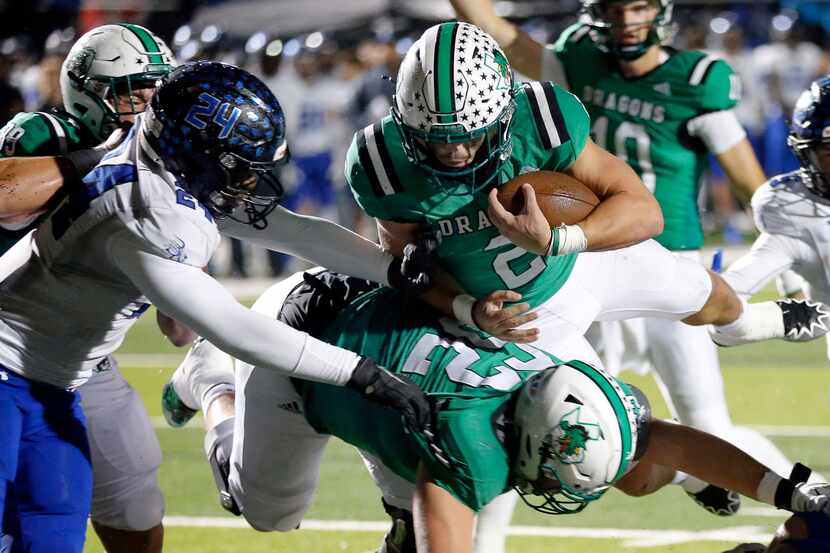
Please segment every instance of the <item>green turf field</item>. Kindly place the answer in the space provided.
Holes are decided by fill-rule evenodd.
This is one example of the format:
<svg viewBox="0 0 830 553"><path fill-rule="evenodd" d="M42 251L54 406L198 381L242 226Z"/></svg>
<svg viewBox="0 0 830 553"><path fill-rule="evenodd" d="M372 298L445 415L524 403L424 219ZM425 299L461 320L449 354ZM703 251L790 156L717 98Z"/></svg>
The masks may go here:
<svg viewBox="0 0 830 553"><path fill-rule="evenodd" d="M166 552L183 553L243 552L358 553L373 551L382 536L385 520L378 495L355 452L338 440L331 441L324 464L321 483L305 529L285 534L262 534L245 527L243 520L225 514L218 505L211 477L201 449L203 433L198 423L174 431L160 423L157 427L165 458L159 474L167 502ZM525 553L590 552L720 552L740 541L759 540L769 535L785 516L746 499L742 515L726 519L708 515L674 486L646 498L629 498L613 490L583 513L573 516L543 517L520 505L513 520L515 535L508 538L508 551ZM777 427L764 429L791 459L802 461L830 476L830 404L828 400L830 373L823 339L812 343L797 345L774 342L720 351L730 408L736 423ZM120 352L125 376L141 394L152 417L160 417L159 392L183 353L166 344L155 329L152 313L138 323ZM651 378L625 374L626 379L642 387L653 401L658 417L667 413ZM103 550L91 531L86 551L98 553Z"/></svg>

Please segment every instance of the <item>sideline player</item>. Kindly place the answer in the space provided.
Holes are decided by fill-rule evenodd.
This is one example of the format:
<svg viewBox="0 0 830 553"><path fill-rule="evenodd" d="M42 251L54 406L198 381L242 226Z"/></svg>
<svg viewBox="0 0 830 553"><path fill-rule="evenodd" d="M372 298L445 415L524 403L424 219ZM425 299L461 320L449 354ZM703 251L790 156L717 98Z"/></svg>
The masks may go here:
<svg viewBox="0 0 830 553"><path fill-rule="evenodd" d="M830 299L830 281L828 277L826 260L830 213L830 108L830 77L825 77L814 82L800 97L794 109L787 143L799 161L801 168L795 171L775 176L753 195L752 204L756 224L761 232L749 253L733 263L723 276L738 293L748 297L762 289L771 279L792 268L806 280L810 297L819 301Z"/></svg>
<svg viewBox="0 0 830 553"><path fill-rule="evenodd" d="M298 527L314 496L323 451L331 434L371 454L383 465L374 474L392 507L412 513L406 529L411 541L400 550L414 552L412 527L419 551L471 552L474 514L492 499L515 485L531 507L548 514L578 513L613 485L630 495L641 496L658 490L682 470L781 508L830 514L828 486L799 485L780 477L732 445L700 430L651 418L647 401L637 389L618 381L604 371L578 361L564 362L530 345L504 343L445 318L423 304L407 303L400 292L376 288L365 282L320 270L293 276L264 292L252 309L333 343L377 358L418 383L436 406L436 433L431 443L425 443L421 434L409 431L396 413L372 405L348 390L273 374L246 363L237 363L237 416L234 427L230 488L247 521L259 531L289 531ZM226 355L206 342L199 343L204 363Z"/></svg>
<svg viewBox="0 0 830 553"><path fill-rule="evenodd" d="M0 132L0 157L29 156L64 156L72 165L63 170L82 176L98 162L107 150L93 147L114 134L124 137L136 114L143 111L158 80L177 65L167 45L150 31L138 25L120 24L96 27L77 40L61 67L60 81L65 111L18 113ZM87 425L93 474L91 520L94 528L106 550L112 553L159 553L162 549L164 500L156 477L162 456L160 446L141 399L120 373L115 358L109 354L95 368L89 381L78 389ZM6 251L42 221L43 214L37 212L0 219L0 250ZM188 336L159 313L159 324L175 344L181 346L189 343ZM118 144L106 144L111 149Z"/></svg>
<svg viewBox="0 0 830 553"><path fill-rule="evenodd" d="M327 344L243 308L220 284L201 271L218 243L217 217L225 231L281 250L338 265L341 270L384 283L408 283L400 272L401 264L372 243L325 220L299 216L276 206L281 192L272 171L287 159L283 116L276 98L260 81L241 69L216 62L202 62L177 68L164 78L145 113L139 114L126 140L75 186L33 233L30 255L0 283L0 407L7 430L0 437L0 493L4 514L4 539L11 540L11 551L61 551L81 553L92 488L85 423L74 389L86 382L99 363L119 346L129 328L150 303L238 357L279 372L352 387L379 403L394 406L417 428L428 426L430 409L421 391L409 381L396 377L367 358Z"/></svg>
<svg viewBox="0 0 830 553"><path fill-rule="evenodd" d="M428 29L408 52L399 69L392 115L357 132L347 159L347 177L360 207L377 220L382 246L396 254L426 226L441 237L436 252L442 268L461 285L456 296L433 290L423 297L444 312L510 341L538 340L538 346L566 358L577 358L599 365L601 361L583 336L592 322L645 316L678 320L697 325L712 323L736 342L787 335L793 339L802 331L791 329L790 303L743 304L720 276L708 272L696 261L676 256L649 238L662 230L660 208L653 195L625 162L602 149L588 137L590 120L578 98L551 82L529 82L514 88L510 66L494 39L468 23L445 23ZM529 186L524 187L526 209L514 217L497 202L495 187L518 174L538 169L562 170L593 189L602 202L582 223L550 230ZM505 515L494 515L503 522L480 524L480 531L494 534L481 539L498 552ZM518 302L508 320L493 319L487 307L495 299ZM706 349L712 350L704 330L698 331ZM486 509L485 516L502 509L495 505ZM795 310L814 309L802 303Z"/></svg>

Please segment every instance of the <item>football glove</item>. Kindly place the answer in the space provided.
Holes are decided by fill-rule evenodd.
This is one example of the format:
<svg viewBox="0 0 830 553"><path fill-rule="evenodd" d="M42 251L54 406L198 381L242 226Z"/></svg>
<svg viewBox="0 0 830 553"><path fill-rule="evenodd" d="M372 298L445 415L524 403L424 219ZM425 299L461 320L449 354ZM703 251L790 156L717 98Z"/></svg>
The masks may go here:
<svg viewBox="0 0 830 553"><path fill-rule="evenodd" d="M400 412L407 427L413 431L422 432L428 432L432 421L432 406L423 392L415 383L408 379L397 375L378 365L371 358L363 357L355 368L347 385L372 402L392 408Z"/></svg>
<svg viewBox="0 0 830 553"><path fill-rule="evenodd" d="M415 242L406 244L401 258L395 258L389 267L387 275L389 284L394 288L417 294L426 290L431 285L429 271L432 264L432 255L438 244L438 240L433 233L425 232L418 237Z"/></svg>

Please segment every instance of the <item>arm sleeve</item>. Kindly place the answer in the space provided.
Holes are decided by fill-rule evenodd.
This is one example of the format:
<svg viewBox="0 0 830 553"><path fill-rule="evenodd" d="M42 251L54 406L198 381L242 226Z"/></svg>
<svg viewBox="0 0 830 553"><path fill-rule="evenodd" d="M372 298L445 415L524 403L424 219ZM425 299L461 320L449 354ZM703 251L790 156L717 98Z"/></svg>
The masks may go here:
<svg viewBox="0 0 830 553"><path fill-rule="evenodd" d="M182 322L225 352L247 363L293 377L344 386L359 361L358 355L315 339L272 318L251 311L237 302L224 287L200 269L160 257L143 250L140 242L124 231L111 237L108 246L108 256L126 276L158 309Z"/></svg>
<svg viewBox="0 0 830 553"><path fill-rule="evenodd" d="M320 218L300 215L278 206L268 217L268 225L264 230L230 220L223 220L220 224L220 231L224 234L254 243L272 250L288 253L305 259L334 271L387 285L387 272L393 257L381 249L380 246L330 221Z"/></svg>
<svg viewBox="0 0 830 553"><path fill-rule="evenodd" d="M749 253L738 259L722 276L741 297L748 297L758 292L774 277L791 268L799 257L800 241L787 237L762 233L754 243Z"/></svg>
<svg viewBox="0 0 830 553"><path fill-rule="evenodd" d="M724 153L746 137L746 132L738 120L733 110L729 109L707 113L689 120L686 125L689 134L700 139L711 153L717 155Z"/></svg>

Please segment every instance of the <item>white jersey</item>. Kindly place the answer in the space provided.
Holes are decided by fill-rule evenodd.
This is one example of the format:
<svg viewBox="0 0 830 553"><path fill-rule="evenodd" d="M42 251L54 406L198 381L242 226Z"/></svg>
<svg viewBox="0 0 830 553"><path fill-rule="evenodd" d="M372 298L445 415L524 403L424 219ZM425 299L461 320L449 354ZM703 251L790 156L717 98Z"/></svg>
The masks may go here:
<svg viewBox="0 0 830 553"><path fill-rule="evenodd" d="M150 305L147 299L113 262L112 248L116 237L132 237L147 253L199 268L206 265L218 243L218 231L210 215L188 194L176 185L176 178L155 163L137 139L140 117L126 141L100 163L33 234L33 256L0 284L0 364L29 378L64 388L76 387L84 382L98 363L119 347L127 331Z"/></svg>
<svg viewBox="0 0 830 553"><path fill-rule="evenodd" d="M730 266L724 277L739 294L746 296L756 293L772 278L791 268L805 278L809 285L811 298L826 303L830 300L830 201L811 193L805 186L806 174L800 170L775 177L756 191L751 201L756 224L762 234L753 245L751 252Z"/></svg>

